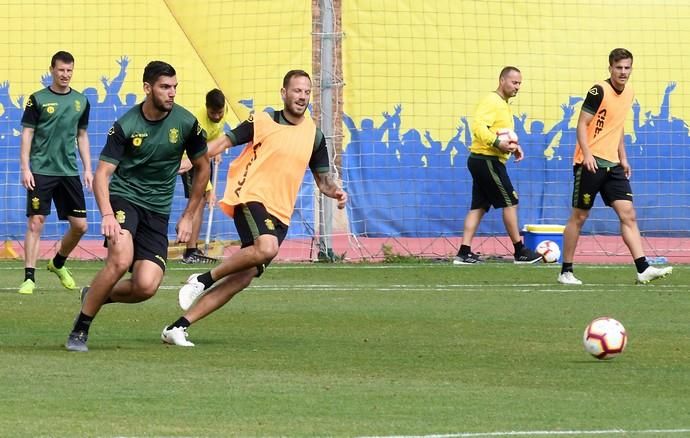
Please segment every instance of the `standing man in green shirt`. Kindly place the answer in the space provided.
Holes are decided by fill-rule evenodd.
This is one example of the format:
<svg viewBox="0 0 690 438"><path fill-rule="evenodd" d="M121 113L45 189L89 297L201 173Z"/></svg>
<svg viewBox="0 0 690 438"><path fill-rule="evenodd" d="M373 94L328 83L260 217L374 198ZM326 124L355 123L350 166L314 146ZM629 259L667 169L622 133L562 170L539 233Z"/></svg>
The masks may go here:
<svg viewBox="0 0 690 438"><path fill-rule="evenodd" d="M144 102L135 106L114 123L100 157L94 180L94 194L102 217L101 231L105 238L108 253L105 266L96 274L90 286L82 289L82 307L65 345L69 351L88 352L86 343L91 322L103 305L111 302L134 303L144 301L155 295L162 281L166 265L168 245L167 232L176 179L182 155L186 152L194 167L195 179L187 205L177 224L177 242L185 242L191 237L193 217L203 199L204 190L209 180L210 166L206 151L206 134L194 115L174 102L178 82L175 70L170 64L160 61L152 61L146 67L143 74ZM130 279L121 279L128 270L132 273Z"/></svg>
<svg viewBox="0 0 690 438"><path fill-rule="evenodd" d="M77 148L82 159L85 186L90 192L93 178L90 155L90 146L87 133L90 105L85 96L70 87L74 65L74 58L69 52L59 51L52 56L50 70L52 81L50 86L34 93L28 99L21 122L23 127L21 139L20 158L21 182L27 190L26 214L28 218L25 239L25 278L18 291L21 294L32 294L35 288L35 269L39 253L39 245L46 217L51 212L51 201L54 202L59 219L69 221L69 227L62 239L57 254L48 262L47 269L56 274L65 288L76 289L76 283L65 266L65 261L87 230L85 198L77 164L76 153Z"/></svg>
<svg viewBox="0 0 690 438"><path fill-rule="evenodd" d="M503 211L503 221L507 232L514 246L514 264L531 264L541 260L541 255L524 246L519 232L517 212L518 198L508 175L505 164L512 154L517 162L523 158L523 151L519 144L498 136L497 132L502 129L514 129L513 114L509 104L509 99L516 96L522 83L522 77L519 69L512 66L505 66L499 76L499 85L495 91L485 96L478 104L471 125L472 143L467 164L473 179L471 207L465 219L462 243L453 263L457 265L481 263L479 256L471 251L471 242L484 215L492 206Z"/></svg>

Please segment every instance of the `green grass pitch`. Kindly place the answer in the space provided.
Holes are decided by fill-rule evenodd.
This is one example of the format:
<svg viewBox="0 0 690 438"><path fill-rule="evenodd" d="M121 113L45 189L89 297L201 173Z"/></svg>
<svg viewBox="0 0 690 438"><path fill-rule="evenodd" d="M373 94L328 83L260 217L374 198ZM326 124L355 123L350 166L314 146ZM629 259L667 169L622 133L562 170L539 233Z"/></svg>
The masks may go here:
<svg viewBox="0 0 690 438"><path fill-rule="evenodd" d="M0 273L5 280L0 291L0 437L145 436L310 436L465 435L507 431L669 431L645 436L661 436L690 428L690 266L676 266L672 276L648 285L634 286L634 266L575 266L585 286L567 287L556 284L557 266L519 266L498 263L456 267L445 264L401 264L275 265L220 311L190 328L190 339L198 346L188 349L163 345L159 338L162 327L180 316L176 291L190 273L206 269L170 262L162 288L153 299L137 305L112 304L104 307L92 326L88 354L70 353L62 348L79 306L78 292L62 290L56 278L42 268L37 273L37 291L30 297L15 293L24 276L21 262L1 262ZM612 361L600 362L583 352L582 332L590 320L606 314L622 321L629 333L628 351ZM86 285L103 262L68 262L80 285Z"/></svg>

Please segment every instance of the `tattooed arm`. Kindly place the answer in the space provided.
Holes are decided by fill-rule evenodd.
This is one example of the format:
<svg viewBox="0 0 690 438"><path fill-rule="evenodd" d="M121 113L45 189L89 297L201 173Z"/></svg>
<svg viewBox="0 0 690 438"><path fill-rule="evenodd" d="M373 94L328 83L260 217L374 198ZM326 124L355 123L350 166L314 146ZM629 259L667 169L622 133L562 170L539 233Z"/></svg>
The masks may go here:
<svg viewBox="0 0 690 438"><path fill-rule="evenodd" d="M314 173L314 177L319 190L326 196L337 200L339 209L344 208L347 201L347 193L336 183L334 175L331 173Z"/></svg>

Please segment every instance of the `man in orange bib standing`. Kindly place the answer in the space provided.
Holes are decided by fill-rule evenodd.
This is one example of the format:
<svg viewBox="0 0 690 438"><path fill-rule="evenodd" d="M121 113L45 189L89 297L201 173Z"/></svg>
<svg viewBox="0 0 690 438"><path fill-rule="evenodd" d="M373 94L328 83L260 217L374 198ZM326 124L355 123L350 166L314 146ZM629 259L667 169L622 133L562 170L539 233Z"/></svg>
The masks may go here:
<svg viewBox="0 0 690 438"><path fill-rule="evenodd" d="M644 254L633 202L632 190L629 180L631 172L624 145L624 124L633 102L634 94L631 86L627 84L632 71L633 55L626 49L618 48L611 51L609 58L610 78L595 85L590 89L582 106L577 125L577 141L574 158L574 184L571 215L564 230L564 246L562 270L558 277L558 283L570 285L582 285L581 281L574 276L573 269L574 256L581 229L588 217L597 193L600 193L605 204L613 209L619 218L622 237L632 256L637 270L637 281L644 284L672 273L672 267L657 268L649 265Z"/></svg>
<svg viewBox="0 0 690 438"><path fill-rule="evenodd" d="M284 107L282 111L257 113L222 137L209 143L207 152L211 157L234 145L247 144L243 151L232 163L229 169L224 197L220 202L220 208L233 219L241 241L241 249L216 267L204 273L191 275L179 292L179 304L186 314L164 328L160 338L166 343L188 347L195 346L187 338L187 327L221 307L263 273L270 262L277 254L286 234L306 167L310 168L319 189L323 194L337 200L338 208L344 208L348 195L339 187L330 171L330 163L324 135L310 117L304 116L310 100L312 84L309 75L301 70L291 70L285 75L281 91Z"/></svg>

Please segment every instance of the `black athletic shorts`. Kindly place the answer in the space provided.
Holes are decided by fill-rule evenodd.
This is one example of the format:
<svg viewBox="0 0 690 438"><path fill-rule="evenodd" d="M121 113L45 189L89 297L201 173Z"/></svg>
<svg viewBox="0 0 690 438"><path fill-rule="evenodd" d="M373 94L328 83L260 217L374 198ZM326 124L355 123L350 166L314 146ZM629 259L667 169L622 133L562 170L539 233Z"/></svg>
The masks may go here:
<svg viewBox="0 0 690 438"><path fill-rule="evenodd" d="M496 157L471 155L468 159L467 166L472 176L473 181L472 192L471 210L480 209L488 211L492 205L495 209L518 205L518 197L517 193L514 189L507 172L505 165Z"/></svg>
<svg viewBox="0 0 690 438"><path fill-rule="evenodd" d="M168 241L167 232L169 220L169 216L151 211L115 195L111 195L110 202L116 219L122 228L129 231L132 236L134 251L132 264L138 260L149 260L159 265L165 272L168 250ZM107 246L107 238L103 246Z"/></svg>
<svg viewBox="0 0 690 438"><path fill-rule="evenodd" d="M67 220L68 216L80 218L84 218L87 216L85 200L82 183L79 176L50 176L37 174L33 174L35 185L34 190L27 190L26 216L41 215L46 216L50 214L51 210L51 200L53 201L60 220Z"/></svg>
<svg viewBox="0 0 690 438"><path fill-rule="evenodd" d="M601 193L602 198L606 206L610 206L614 201L621 200L633 201L633 195L630 183L626 177L623 167L619 165L614 167L609 168L599 167L595 173L587 171L581 164L576 164L573 169L574 177L574 185L572 199L572 206L576 208L587 210L591 209L594 203L597 193Z"/></svg>
<svg viewBox="0 0 690 438"><path fill-rule="evenodd" d="M184 195L186 199L189 199L192 187L194 175L194 168L192 168L186 172L181 174L181 177L184 190ZM213 165L211 166L210 182L213 178Z"/></svg>
<svg viewBox="0 0 690 438"><path fill-rule="evenodd" d="M241 247L244 248L253 245L255 241L259 236L269 234L277 237L279 246L283 243L288 231L288 226L284 224L274 216L267 211L263 204L256 202L250 202L248 203L235 206L234 211L234 222L241 241ZM265 269L269 263L257 267L258 271L257 277L261 276Z"/></svg>

